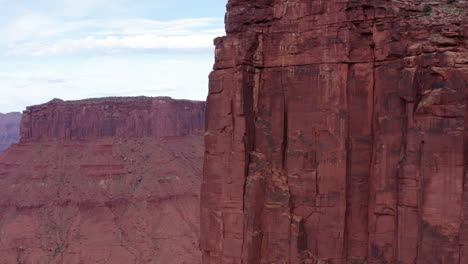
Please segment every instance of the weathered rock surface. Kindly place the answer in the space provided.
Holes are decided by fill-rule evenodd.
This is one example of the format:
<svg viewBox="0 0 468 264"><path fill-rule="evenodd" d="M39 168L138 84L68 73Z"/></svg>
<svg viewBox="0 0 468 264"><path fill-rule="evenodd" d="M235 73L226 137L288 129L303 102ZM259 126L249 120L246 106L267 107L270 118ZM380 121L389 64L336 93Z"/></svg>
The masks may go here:
<svg viewBox="0 0 468 264"><path fill-rule="evenodd" d="M179 137L202 131L204 127L204 103L185 100L173 100L168 97L160 97L156 98L146 97L129 98L123 97L119 98L90 99L77 101L63 101L59 99L55 99L44 105L29 107L24 111L21 129L21 141L41 140L49 138L71 140L93 139L103 137L151 137L155 138L174 137Z"/></svg>
<svg viewBox="0 0 468 264"><path fill-rule="evenodd" d="M53 101L44 105L29 107L24 113L21 130L22 140L7 150L0 158L0 264L25 263L29 264L62 263L71 264L96 263L109 264L148 263L200 263L201 257L199 249L199 189L202 172L204 116L204 102L181 101L164 98L107 98L71 102Z"/></svg>
<svg viewBox="0 0 468 264"><path fill-rule="evenodd" d="M383 264L388 263L411 264L455 264L468 263L468 197L467 150L463 143L468 139L466 101L468 71L467 34L467 1L455 1L277 0L229 0L226 18L227 36L216 40L216 62L210 78L210 92L207 104L207 122L204 176L201 199L201 243L204 264L259 264L274 263Z"/></svg>
<svg viewBox="0 0 468 264"><path fill-rule="evenodd" d="M10 113L4 114L0 113L0 154L4 152L10 145L19 141L19 134L21 119L21 113Z"/></svg>

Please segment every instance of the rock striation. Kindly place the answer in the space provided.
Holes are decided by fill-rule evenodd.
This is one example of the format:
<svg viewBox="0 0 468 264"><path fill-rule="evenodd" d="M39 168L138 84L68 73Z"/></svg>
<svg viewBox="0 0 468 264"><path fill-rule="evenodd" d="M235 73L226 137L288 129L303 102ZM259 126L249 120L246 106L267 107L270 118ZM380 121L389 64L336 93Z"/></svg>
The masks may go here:
<svg viewBox="0 0 468 264"><path fill-rule="evenodd" d="M468 72L467 1L420 0L416 1L318 0L230 0L227 5L226 26L227 36L216 39L216 61L210 79L205 140L205 160L201 199L201 245L204 264L346 264L415 264L453 264L468 263L468 203L467 144L468 134L466 102Z"/></svg>
<svg viewBox="0 0 468 264"><path fill-rule="evenodd" d="M24 114L21 127L21 142L49 139L59 139L70 140L93 139L103 137L151 137L156 138L179 137L202 131L204 127L204 103L185 100L173 100L168 97L159 97L155 98L147 97L118 97L114 98L104 98L75 101L63 101L59 99L55 99L44 105L28 107Z"/></svg>
<svg viewBox="0 0 468 264"><path fill-rule="evenodd" d="M10 113L4 114L0 113L0 154L4 152L10 145L19 141L19 134L21 118L21 113L15 113Z"/></svg>
<svg viewBox="0 0 468 264"><path fill-rule="evenodd" d="M64 263L71 264L94 263L110 264L147 263L200 263L199 238L199 188L202 174L204 115L205 103L164 98L106 98L70 102L55 100L43 105L29 107L24 113L21 129L21 140L6 151L0 158L0 264L23 263Z"/></svg>

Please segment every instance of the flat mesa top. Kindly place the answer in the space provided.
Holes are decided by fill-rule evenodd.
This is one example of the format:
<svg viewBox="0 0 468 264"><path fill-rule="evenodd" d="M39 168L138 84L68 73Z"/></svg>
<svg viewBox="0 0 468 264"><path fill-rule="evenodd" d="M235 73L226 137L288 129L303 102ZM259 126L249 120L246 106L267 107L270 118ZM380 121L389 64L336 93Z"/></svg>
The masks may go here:
<svg viewBox="0 0 468 264"><path fill-rule="evenodd" d="M136 97L113 97L93 98L78 100L71 100L67 101L60 99L56 98L46 103L37 105L29 106L28 109L30 108L46 106L55 104L58 105L89 104L112 103L138 102L162 101L173 101L177 102L198 103L204 103L204 101L200 101L184 99L174 99L166 96L156 97L138 96Z"/></svg>
<svg viewBox="0 0 468 264"><path fill-rule="evenodd" d="M22 114L19 112L11 112L7 113L0 113L0 116L19 116Z"/></svg>

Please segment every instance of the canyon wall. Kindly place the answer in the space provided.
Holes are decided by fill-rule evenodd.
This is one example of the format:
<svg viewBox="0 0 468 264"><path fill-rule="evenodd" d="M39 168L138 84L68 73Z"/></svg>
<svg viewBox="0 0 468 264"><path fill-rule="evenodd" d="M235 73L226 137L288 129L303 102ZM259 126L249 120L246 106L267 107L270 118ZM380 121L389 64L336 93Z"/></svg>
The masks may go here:
<svg viewBox="0 0 468 264"><path fill-rule="evenodd" d="M106 98L67 102L55 100L43 105L29 107L24 113L21 129L22 139L0 156L0 264L25 263L30 264L61 263L72 264L95 263L105 264L152 263L164 263L185 264L200 263L201 259L199 248L199 193L203 160L204 102L181 101L168 98Z"/></svg>
<svg viewBox="0 0 468 264"><path fill-rule="evenodd" d="M76 101L63 101L59 99L55 99L44 105L29 107L24 112L21 127L21 141L28 141L41 140L49 138L70 140L93 139L103 137L150 137L157 138L178 137L202 131L204 127L204 103L185 100L173 100L168 97L158 97L154 98L148 97L121 97L106 99L91 99Z"/></svg>
<svg viewBox="0 0 468 264"><path fill-rule="evenodd" d="M226 24L227 36L216 39L216 61L210 79L205 138L205 160L201 199L201 245L204 264L326 264L415 264L455 264L468 263L468 190L467 157L466 94L468 74L467 34L467 1L309 0L230 0L227 5Z"/></svg>
<svg viewBox="0 0 468 264"><path fill-rule="evenodd" d="M19 134L21 119L21 113L10 113L4 114L0 113L0 154L4 152L10 145L19 141Z"/></svg>

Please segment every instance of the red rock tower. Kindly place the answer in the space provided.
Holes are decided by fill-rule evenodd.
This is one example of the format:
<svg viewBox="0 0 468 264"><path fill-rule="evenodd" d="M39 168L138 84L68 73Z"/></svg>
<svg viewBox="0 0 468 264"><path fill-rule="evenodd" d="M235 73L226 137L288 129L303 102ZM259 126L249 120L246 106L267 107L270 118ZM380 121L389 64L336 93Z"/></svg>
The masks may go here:
<svg viewBox="0 0 468 264"><path fill-rule="evenodd" d="M204 264L437 264L468 264L468 182L466 158L468 151L463 145L468 133L465 127L465 102L468 76L467 29L467 1L318 0L231 0L227 4L226 25L227 36L216 40L216 61L211 75L207 111L206 149L201 201L201 244Z"/></svg>
<svg viewBox="0 0 468 264"><path fill-rule="evenodd" d="M148 264L152 263L197 264L201 259L198 243L199 237L199 189L202 172L204 116L205 103L164 98L142 98L108 98L73 101L54 100L46 104L30 107L24 112L21 129L21 141L8 149L0 158L0 264L11 264L15 263L40 264L45 263L62 264Z"/></svg>

